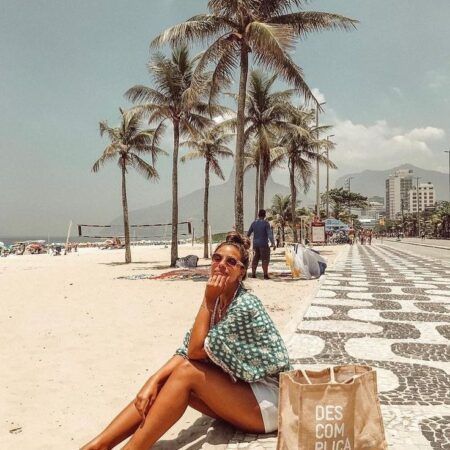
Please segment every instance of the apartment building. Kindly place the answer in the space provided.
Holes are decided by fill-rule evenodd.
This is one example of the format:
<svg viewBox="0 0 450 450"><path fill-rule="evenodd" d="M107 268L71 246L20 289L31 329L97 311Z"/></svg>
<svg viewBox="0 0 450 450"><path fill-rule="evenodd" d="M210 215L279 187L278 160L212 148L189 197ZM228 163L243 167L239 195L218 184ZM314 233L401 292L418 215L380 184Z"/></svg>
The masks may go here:
<svg viewBox="0 0 450 450"><path fill-rule="evenodd" d="M430 181L425 183L420 183L417 190L417 186L412 186L412 189L409 190L409 212L414 213L418 211L422 212L428 207L433 207L436 201L436 198L434 186Z"/></svg>
<svg viewBox="0 0 450 450"><path fill-rule="evenodd" d="M389 176L385 183L386 187L386 199L385 203L386 211L386 217L390 219L394 219L399 216L402 212L408 212L409 208L409 202L410 198L409 193L413 186L413 179L412 177L413 171L409 169L401 169L403 170L398 170Z"/></svg>

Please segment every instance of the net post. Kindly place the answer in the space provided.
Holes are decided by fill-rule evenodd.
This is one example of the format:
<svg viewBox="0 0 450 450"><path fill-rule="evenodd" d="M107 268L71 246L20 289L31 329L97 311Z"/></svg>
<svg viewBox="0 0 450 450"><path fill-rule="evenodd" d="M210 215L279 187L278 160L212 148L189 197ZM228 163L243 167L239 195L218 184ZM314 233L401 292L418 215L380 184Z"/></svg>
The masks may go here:
<svg viewBox="0 0 450 450"><path fill-rule="evenodd" d="M68 246L71 230L72 224L72 220L70 220L66 241L65 248L65 254L67 254L68 250Z"/></svg>
<svg viewBox="0 0 450 450"><path fill-rule="evenodd" d="M212 234L211 225L208 225L208 230L209 246L209 255L211 258L212 254Z"/></svg>

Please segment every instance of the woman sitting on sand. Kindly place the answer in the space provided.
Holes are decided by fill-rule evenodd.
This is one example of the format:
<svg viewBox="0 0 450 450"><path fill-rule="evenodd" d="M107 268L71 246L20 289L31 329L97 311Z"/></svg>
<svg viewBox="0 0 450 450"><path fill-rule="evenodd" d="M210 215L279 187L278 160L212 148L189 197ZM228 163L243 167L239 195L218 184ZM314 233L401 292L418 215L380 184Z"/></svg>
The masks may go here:
<svg viewBox="0 0 450 450"><path fill-rule="evenodd" d="M101 434L80 450L110 450L131 435L131 439L123 448L127 450L147 450L180 419L188 406L216 419L221 419L246 432L257 433L268 433L277 429L278 373L291 369L286 348L271 319L258 298L247 291L242 285L249 263L249 239L235 232L230 232L212 256L211 271L203 299L191 330L186 334L183 345L168 362L149 378L136 397L111 423Z"/></svg>

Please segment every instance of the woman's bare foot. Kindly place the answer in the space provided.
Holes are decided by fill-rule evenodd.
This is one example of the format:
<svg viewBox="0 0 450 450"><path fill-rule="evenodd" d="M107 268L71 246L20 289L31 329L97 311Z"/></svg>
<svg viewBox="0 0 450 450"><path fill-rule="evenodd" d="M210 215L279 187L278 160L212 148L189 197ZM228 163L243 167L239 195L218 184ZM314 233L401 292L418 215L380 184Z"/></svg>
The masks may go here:
<svg viewBox="0 0 450 450"><path fill-rule="evenodd" d="M111 448L100 441L99 438L95 438L95 439L91 441L79 449L82 450L111 450Z"/></svg>

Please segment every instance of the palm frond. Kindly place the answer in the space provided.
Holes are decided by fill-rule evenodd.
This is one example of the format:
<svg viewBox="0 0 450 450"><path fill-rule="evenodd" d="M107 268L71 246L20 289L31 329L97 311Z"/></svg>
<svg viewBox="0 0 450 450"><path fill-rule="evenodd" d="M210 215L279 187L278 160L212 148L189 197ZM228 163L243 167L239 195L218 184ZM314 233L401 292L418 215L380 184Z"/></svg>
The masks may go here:
<svg viewBox="0 0 450 450"><path fill-rule="evenodd" d="M106 147L101 157L96 161L92 167L92 171L96 173L97 172L109 161L114 160L119 155L120 149L121 147L116 143L114 143Z"/></svg>
<svg viewBox="0 0 450 450"><path fill-rule="evenodd" d="M230 149L227 147L223 145L216 145L215 148L214 153L219 156L225 158L234 156L234 152Z"/></svg>
<svg viewBox="0 0 450 450"><path fill-rule="evenodd" d="M193 150L184 155L180 158L180 161L184 163L184 162L194 160L201 159L205 157L205 153L203 151L199 150Z"/></svg>
<svg viewBox="0 0 450 450"><path fill-rule="evenodd" d="M278 24L290 25L298 36L304 37L308 34L314 32L320 32L326 30L341 30L348 31L355 30L359 20L351 19L341 15L330 13L310 11L302 11L294 13L276 16L271 19L271 23Z"/></svg>
<svg viewBox="0 0 450 450"><path fill-rule="evenodd" d="M296 164L296 179L299 184L303 186L305 194L309 189L313 173L312 165L310 161L304 159L300 159Z"/></svg>
<svg viewBox="0 0 450 450"><path fill-rule="evenodd" d="M188 148L200 151L201 147L201 143L197 140L190 139L192 140L186 140L180 143L180 147L188 147Z"/></svg>
<svg viewBox="0 0 450 450"><path fill-rule="evenodd" d="M264 17L267 18L286 13L291 11L295 7L301 7L308 1L302 0L260 0L260 4L259 8Z"/></svg>
<svg viewBox="0 0 450 450"><path fill-rule="evenodd" d="M222 170L216 158L212 157L209 160L210 166L210 170L211 170L222 180L226 179L225 178Z"/></svg>
<svg viewBox="0 0 450 450"><path fill-rule="evenodd" d="M221 17L213 14L201 14L193 17L185 22L176 25L169 28L156 37L150 44L151 48L159 47L165 44L169 44L172 46L176 46L197 41L204 43L218 34L229 28L229 23Z"/></svg>
<svg viewBox="0 0 450 450"><path fill-rule="evenodd" d="M237 119L238 118L235 117L228 119L221 122L216 125L216 129L221 131L222 132L228 132L235 133L236 131L237 123Z"/></svg>
<svg viewBox="0 0 450 450"><path fill-rule="evenodd" d="M313 101L321 109L317 100L314 96L311 90L303 78L303 72L301 68L295 64L286 52L273 41L273 46L259 46L259 43L252 46L255 54L255 59L257 63L277 72L289 83L295 86L303 95L306 102ZM268 51L269 47L271 51Z"/></svg>
<svg viewBox="0 0 450 450"><path fill-rule="evenodd" d="M99 123L100 136L101 134L102 138L105 133L106 133L111 141L113 142L119 139L119 133L117 128L112 128L108 126L107 121L103 121Z"/></svg>
<svg viewBox="0 0 450 450"><path fill-rule="evenodd" d="M288 25L270 24L256 21L252 21L247 27L246 31L247 37L250 43L260 49L265 47L268 54L275 54L280 49L283 51L288 51L294 49L295 39L295 35L292 27Z"/></svg>
<svg viewBox="0 0 450 450"><path fill-rule="evenodd" d="M138 155L131 153L128 159L128 163L139 173L149 180L153 180L155 181L159 179L159 175L156 169L141 158Z"/></svg>
<svg viewBox="0 0 450 450"><path fill-rule="evenodd" d="M213 125L213 121L207 117L198 114L190 113L186 114L183 118L181 123L183 128L183 132L187 131L193 133L200 130L204 129L209 126Z"/></svg>
<svg viewBox="0 0 450 450"><path fill-rule="evenodd" d="M158 105L162 105L166 104L170 102L170 98L159 91L155 89L142 85L135 85L126 91L124 95L127 99L133 103L141 103L143 102L148 103L152 103Z"/></svg>

